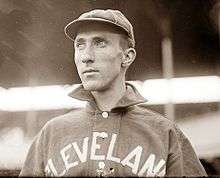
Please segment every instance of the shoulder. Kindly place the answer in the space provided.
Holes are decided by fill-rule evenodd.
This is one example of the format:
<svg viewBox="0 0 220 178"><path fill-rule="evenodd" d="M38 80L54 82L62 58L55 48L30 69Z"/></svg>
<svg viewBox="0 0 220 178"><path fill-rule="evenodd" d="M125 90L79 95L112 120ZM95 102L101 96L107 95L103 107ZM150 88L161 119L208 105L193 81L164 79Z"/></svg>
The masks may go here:
<svg viewBox="0 0 220 178"><path fill-rule="evenodd" d="M152 110L148 108L149 107L145 104L140 104L135 106L135 109L133 109L133 114L135 119L132 119L132 120L140 125L150 129L151 131L168 138L172 140L174 139L176 143L176 141L180 143L187 143L188 141L188 139L179 127L175 122L170 120L164 116L159 113ZM140 115L139 116L139 117L136 116Z"/></svg>
<svg viewBox="0 0 220 178"><path fill-rule="evenodd" d="M140 122L146 123L147 125L158 128L165 128L169 130L170 129L174 129L176 126L176 124L172 121L167 118L161 114L148 108L148 104L147 106L144 102L143 104L139 104L134 106L131 111L132 115L136 116L135 119L136 120Z"/></svg>
<svg viewBox="0 0 220 178"><path fill-rule="evenodd" d="M143 118L144 121L156 130L160 130L159 132L168 134L169 137L174 137L178 139L179 139L179 141L183 142L188 139L179 127L176 122L173 121L167 118L161 114L148 108L146 104L139 104L141 105L137 105L137 110L139 110L138 112L142 113L144 117Z"/></svg>
<svg viewBox="0 0 220 178"><path fill-rule="evenodd" d="M157 133L160 135L167 137L174 137L179 139L183 141L187 138L186 137L179 127L174 121L170 120L161 114L148 108L148 105L144 104L139 104L134 106L131 111L129 115L129 121L133 123L131 124L136 124L140 127L145 129L146 130L148 129L155 133Z"/></svg>
<svg viewBox="0 0 220 178"><path fill-rule="evenodd" d="M58 116L54 118L53 118L46 123L42 129L45 132L53 132L53 134L61 132L66 130L67 131L68 129L72 129L80 127L80 125L82 125L86 122L85 115L87 114L85 110L85 108L77 108L63 115Z"/></svg>

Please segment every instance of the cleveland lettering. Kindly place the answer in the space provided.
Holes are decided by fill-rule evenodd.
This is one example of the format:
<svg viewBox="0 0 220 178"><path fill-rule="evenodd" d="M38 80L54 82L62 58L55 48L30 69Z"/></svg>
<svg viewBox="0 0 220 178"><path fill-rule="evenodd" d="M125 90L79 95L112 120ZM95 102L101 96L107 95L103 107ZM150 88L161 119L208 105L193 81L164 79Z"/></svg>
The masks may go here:
<svg viewBox="0 0 220 178"><path fill-rule="evenodd" d="M45 169L46 174L53 176L64 176L70 169L74 169L76 167L80 164L85 162L89 160L100 161L104 161L106 160L115 162L128 167L131 169L132 173L138 176L164 176L166 172L165 160L161 159L156 163L156 154L150 153L143 165L140 165L140 161L142 156L143 151L143 147L140 145L138 145L130 152L124 157L120 158L113 154L114 153L115 145L117 141L117 134L113 133L114 134L109 134L106 132L93 132L91 140L91 145L89 149L89 143L90 137L84 137L82 142L82 146L80 148L77 142L70 143L63 147L60 151L60 155L58 154L61 158L63 162L63 168L61 172L58 172L53 161L53 158L48 159ZM102 146L101 144L104 138L110 138L110 142L106 154L98 154L98 152ZM73 161L73 154L77 155L78 159Z"/></svg>

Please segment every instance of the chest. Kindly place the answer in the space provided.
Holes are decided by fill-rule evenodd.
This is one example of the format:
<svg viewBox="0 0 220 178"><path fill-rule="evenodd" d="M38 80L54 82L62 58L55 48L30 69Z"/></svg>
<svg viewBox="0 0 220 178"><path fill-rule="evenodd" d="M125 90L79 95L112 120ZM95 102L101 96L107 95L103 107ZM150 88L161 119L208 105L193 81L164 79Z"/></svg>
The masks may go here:
<svg viewBox="0 0 220 178"><path fill-rule="evenodd" d="M153 129L143 123L129 121L130 116L125 114L111 114L97 113L92 115L88 123L78 127L74 127L74 129L68 128L69 131L63 129L63 134L54 138L50 141L52 146L50 148L47 152L47 159L45 165L45 171L47 175L64 176L128 176L144 176L163 175L165 174L167 154L166 148L159 135L152 131Z"/></svg>

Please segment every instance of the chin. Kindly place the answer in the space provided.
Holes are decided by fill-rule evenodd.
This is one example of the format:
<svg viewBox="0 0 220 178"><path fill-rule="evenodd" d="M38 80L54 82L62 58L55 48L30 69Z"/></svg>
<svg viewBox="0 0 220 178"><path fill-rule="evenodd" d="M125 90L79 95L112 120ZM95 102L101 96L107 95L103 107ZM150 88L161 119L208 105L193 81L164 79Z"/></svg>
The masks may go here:
<svg viewBox="0 0 220 178"><path fill-rule="evenodd" d="M88 91L100 91L105 89L106 87L104 84L104 83L92 81L88 81L90 82L82 82L84 89Z"/></svg>

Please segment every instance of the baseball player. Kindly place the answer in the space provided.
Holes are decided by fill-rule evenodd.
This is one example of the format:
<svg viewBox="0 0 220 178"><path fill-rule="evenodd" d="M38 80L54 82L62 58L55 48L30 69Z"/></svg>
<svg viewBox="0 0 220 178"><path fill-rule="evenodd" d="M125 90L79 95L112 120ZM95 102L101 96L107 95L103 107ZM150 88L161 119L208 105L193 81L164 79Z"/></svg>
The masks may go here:
<svg viewBox="0 0 220 178"><path fill-rule="evenodd" d="M135 59L136 55L134 34L132 25L124 15L118 10L101 10L97 9L83 14L78 18L67 25L64 30L67 37L73 41L75 51L74 58L78 73L82 82L80 86L69 94L71 97L88 102L85 108L76 109L66 114L53 119L48 122L34 139L20 174L22 176L130 176L207 176L189 141L174 123L143 106L146 101L138 92L133 85L125 81L125 75L128 68Z"/></svg>

